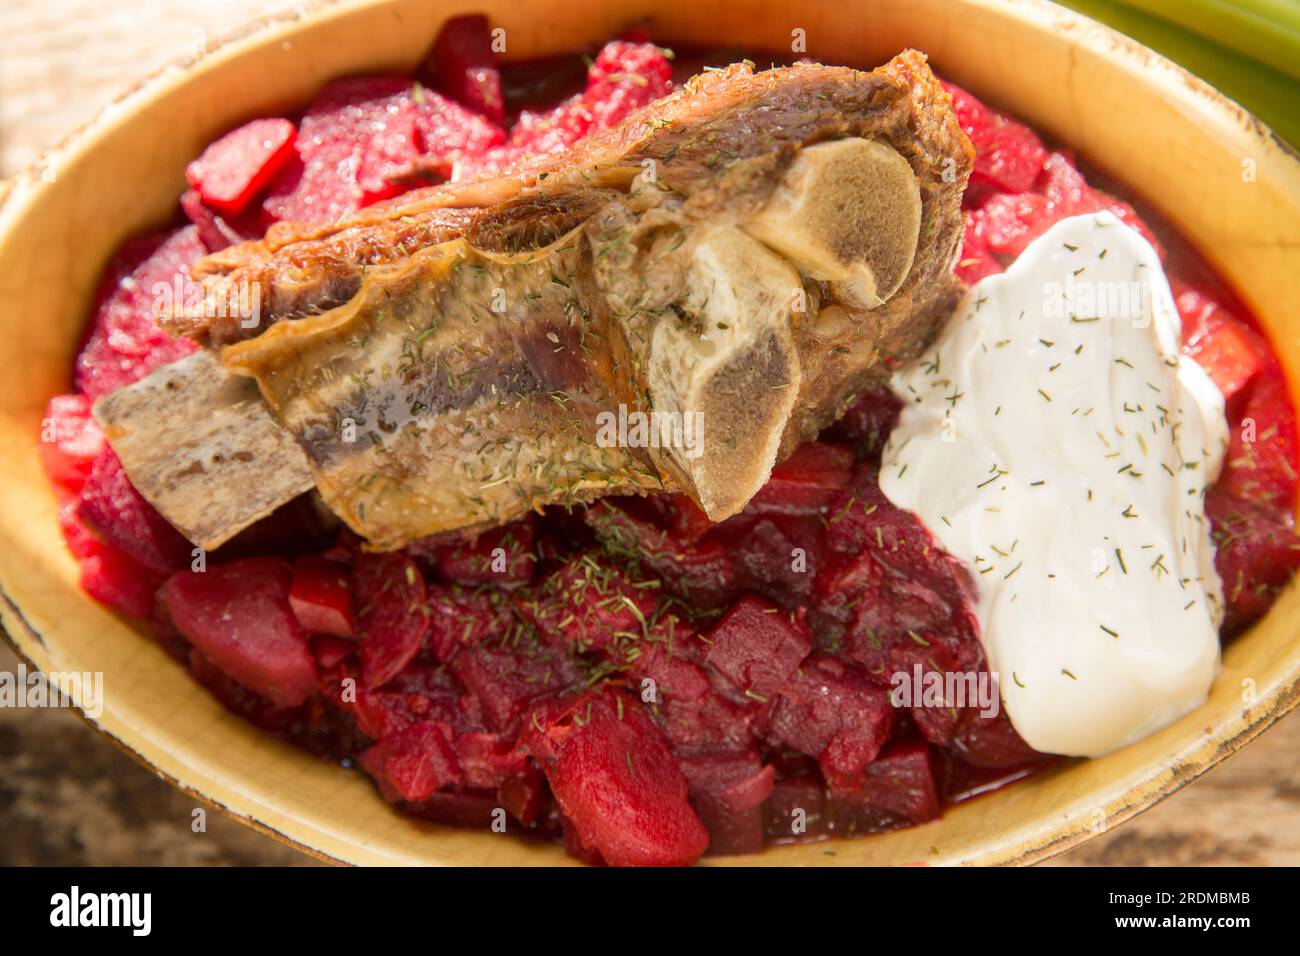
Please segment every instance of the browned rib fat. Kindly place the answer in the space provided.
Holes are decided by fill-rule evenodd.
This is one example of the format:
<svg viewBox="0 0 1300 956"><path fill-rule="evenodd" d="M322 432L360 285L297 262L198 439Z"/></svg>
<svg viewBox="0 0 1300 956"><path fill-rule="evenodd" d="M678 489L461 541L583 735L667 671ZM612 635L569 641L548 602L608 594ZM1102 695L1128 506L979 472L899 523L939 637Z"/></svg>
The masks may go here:
<svg viewBox="0 0 1300 956"><path fill-rule="evenodd" d="M267 307L257 330L191 313L173 325L223 348L224 367L255 380L275 421L296 438L324 501L376 548L392 548L429 533L502 521L545 504L661 487L685 491L717 521L741 509L778 460L836 416L860 388L884 374L883 361L921 349L956 293L950 270L961 231L960 197L970 166L970 148L922 56L907 52L874 73L808 65L755 74L743 66L706 76L559 160L504 180L429 190L335 228L295 236L287 227L201 266L210 291L256 282ZM691 447L604 447L599 415L627 411L703 415L703 444ZM150 482L150 474L123 456L133 480Z"/></svg>

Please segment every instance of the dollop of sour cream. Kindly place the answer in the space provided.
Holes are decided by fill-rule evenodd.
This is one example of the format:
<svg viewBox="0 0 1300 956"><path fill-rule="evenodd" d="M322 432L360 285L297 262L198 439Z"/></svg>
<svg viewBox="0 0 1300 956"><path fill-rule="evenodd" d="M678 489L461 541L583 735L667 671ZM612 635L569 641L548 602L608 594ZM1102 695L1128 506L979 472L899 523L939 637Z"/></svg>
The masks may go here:
<svg viewBox="0 0 1300 956"><path fill-rule="evenodd" d="M1049 753L1094 757L1128 745L1172 722L1201 703L1218 671L1222 596L1204 506L1204 490L1219 473L1228 441L1223 398L1204 371L1179 351L1181 322L1157 255L1140 234L1107 213L1063 219L1028 247L1005 273L984 279L971 289L928 353L896 374L892 386L907 402L884 454L879 484L890 501L919 515L945 549L968 565L977 585L982 639L1012 724L1032 748Z"/></svg>

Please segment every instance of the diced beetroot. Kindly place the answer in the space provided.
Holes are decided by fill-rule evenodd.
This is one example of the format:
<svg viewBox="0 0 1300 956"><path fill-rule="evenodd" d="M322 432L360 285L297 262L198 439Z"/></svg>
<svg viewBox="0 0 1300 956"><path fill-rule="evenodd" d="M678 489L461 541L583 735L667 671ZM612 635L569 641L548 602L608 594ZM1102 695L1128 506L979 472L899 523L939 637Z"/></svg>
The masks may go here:
<svg viewBox="0 0 1300 956"><path fill-rule="evenodd" d="M588 134L611 127L635 110L671 92L671 64L662 51L653 45L612 41L604 46L589 69L586 88L582 94L576 95L547 110L522 112L504 145L488 152L481 162L472 162L456 175L460 178L499 170L523 159L560 153Z"/></svg>
<svg viewBox="0 0 1300 956"><path fill-rule="evenodd" d="M467 107L483 115L497 125L503 124L504 110L501 74L497 67L488 18L483 14L456 16L442 26L426 59L424 70L438 90Z"/></svg>
<svg viewBox="0 0 1300 956"><path fill-rule="evenodd" d="M1269 356L1268 344L1252 329L1225 308L1211 294L1171 278L1171 285L1182 321L1183 352L1193 358L1210 376L1228 402L1247 386L1264 365Z"/></svg>
<svg viewBox="0 0 1300 956"><path fill-rule="evenodd" d="M926 580L921 571L908 566L895 570L867 551L838 563L817 579L822 625L843 635L837 646L845 656L859 666L870 681L886 687L895 673L911 673L918 664L925 671L973 671L984 664L972 607L939 579ZM943 715L938 713L921 713L919 719L942 735ZM828 624L843 614L842 631Z"/></svg>
<svg viewBox="0 0 1300 956"><path fill-rule="evenodd" d="M966 235L961 256L966 257L968 248L984 248L994 256L1009 260L1019 256L1030 243L1045 231L1059 218L1046 198L1036 193L998 193L991 196L980 209L968 214ZM994 271L1001 271L1000 263Z"/></svg>
<svg viewBox="0 0 1300 956"><path fill-rule="evenodd" d="M897 423L903 404L886 385L863 391L861 396L828 432L838 440L848 444L862 461L877 463L890 434ZM836 517L828 508L828 521L834 521Z"/></svg>
<svg viewBox="0 0 1300 956"><path fill-rule="evenodd" d="M272 222L286 221L307 225L322 225L334 223L361 208L363 196L356 182L359 153L349 144L332 143L321 147L308 159L296 156L274 186L264 203L264 211Z"/></svg>
<svg viewBox="0 0 1300 956"><path fill-rule="evenodd" d="M848 790L831 790L837 830L849 835L918 824L937 818L941 809L934 763L929 747L924 741L912 740L892 744L869 766L860 789Z"/></svg>
<svg viewBox="0 0 1300 956"><path fill-rule="evenodd" d="M1021 193L1031 189L1048 153L1032 130L990 110L968 92L954 84L943 82L944 89L952 96L953 108L959 123L977 152L967 199L972 194L979 196L988 190Z"/></svg>
<svg viewBox="0 0 1300 956"><path fill-rule="evenodd" d="M742 751L718 752L678 758L679 765L688 782L690 800L709 834L709 855L754 853L762 849L764 832L762 807L773 791L774 773L772 766L764 766L755 748Z"/></svg>
<svg viewBox="0 0 1300 956"><path fill-rule="evenodd" d="M457 735L483 731L479 704L445 668L437 667L415 661L380 689L371 691L361 687L355 687L355 701L349 704L342 692L342 686L331 686L326 696L352 713L361 732L372 740L383 740L419 721L431 721L450 727ZM354 676L346 667L337 676L341 678Z"/></svg>
<svg viewBox="0 0 1300 956"><path fill-rule="evenodd" d="M669 531L677 540L687 544L693 544L715 526L705 511L688 496L683 494L662 495L661 503L667 516L667 523Z"/></svg>
<svg viewBox="0 0 1300 956"><path fill-rule="evenodd" d="M1216 547L1215 562L1222 583L1227 612L1224 627L1225 633L1235 633L1263 615L1271 605L1280 589L1289 583L1300 566L1300 540L1295 533L1288 515L1233 495L1222 482L1211 487L1206 496L1206 511L1211 523L1213 539Z"/></svg>
<svg viewBox="0 0 1300 956"><path fill-rule="evenodd" d="M89 397L81 394L55 396L50 400L42 423L41 436L38 452L48 478L60 490L75 496L79 493L90 475L94 462L106 448L104 437L91 412L93 402Z"/></svg>
<svg viewBox="0 0 1300 956"><path fill-rule="evenodd" d="M77 515L77 504L69 501L59 512L60 526L69 549L80 564L80 585L92 598L129 616L144 618L151 615L154 605L154 593L163 578L127 555L96 539L83 525Z"/></svg>
<svg viewBox="0 0 1300 956"><path fill-rule="evenodd" d="M85 344L76 361L75 377L77 389L93 399L139 380L154 369L192 353L198 347L188 339L172 338L158 326L155 317L163 293L173 302L177 278L187 283L189 267L207 252L193 225L178 230L162 238L154 237L127 242L110 265L101 287L101 298Z"/></svg>
<svg viewBox="0 0 1300 956"><path fill-rule="evenodd" d="M806 840L828 832L830 822L827 815L825 785L815 771L785 776L778 774L766 807L765 820L766 833L774 840L786 842Z"/></svg>
<svg viewBox="0 0 1300 956"><path fill-rule="evenodd" d="M745 512L756 514L811 515L821 514L834 496L848 486L853 474L853 451L846 446L821 442L811 442L803 445L789 458L775 466L768 480L746 506Z"/></svg>
<svg viewBox="0 0 1300 956"><path fill-rule="evenodd" d="M781 609L758 598L747 595L735 604L721 619L704 640L710 645L705 657L708 664L726 677L739 691L760 701L768 699L778 691L811 650L811 636L802 618L784 614Z"/></svg>
<svg viewBox="0 0 1300 956"><path fill-rule="evenodd" d="M992 121L990 112L984 104L964 89L948 81L941 81L943 87L952 99L952 108L961 127L968 137L981 136L990 126Z"/></svg>
<svg viewBox="0 0 1300 956"><path fill-rule="evenodd" d="M1048 155L1036 134L1026 126L999 115L994 117L992 122L969 135L977 152L970 182L976 186L985 185L995 190L1013 193L1023 193L1033 187Z"/></svg>
<svg viewBox="0 0 1300 956"><path fill-rule="evenodd" d="M389 802L424 800L436 791L460 781L460 772L455 753L437 724L425 721L414 724L399 733L382 740L360 754L359 761L362 767L374 777L384 796Z"/></svg>
<svg viewBox="0 0 1300 956"><path fill-rule="evenodd" d="M1063 218L1105 210L1110 212L1126 224L1135 229L1152 245L1163 261L1165 254L1164 248L1152 231L1141 219L1131 205L1090 186L1065 153L1057 151L1052 153L1045 162L1037 186L1049 202L1052 214L1050 222L1043 223L1041 231Z"/></svg>
<svg viewBox="0 0 1300 956"><path fill-rule="evenodd" d="M613 553L633 556L643 565L662 577L666 590L699 608L718 608L730 603L740 594L741 586L730 550L719 541L692 541L699 530L691 525L692 513L683 507L659 507L649 499L606 499L585 508L585 518L603 544Z"/></svg>
<svg viewBox="0 0 1300 956"><path fill-rule="evenodd" d="M403 812L420 818L452 826L486 831L493 823L495 812L501 804L493 791L479 791L460 787L432 793L424 800L403 805Z"/></svg>
<svg viewBox="0 0 1300 956"><path fill-rule="evenodd" d="M1047 759L1044 755L1032 749L1015 731L1005 710L1000 708L996 715L989 717L982 716L969 707L965 712L960 726L952 740L953 749L968 764L978 768L1001 769L1020 767Z"/></svg>
<svg viewBox="0 0 1300 956"><path fill-rule="evenodd" d="M800 668L780 690L770 721L770 732L776 740L818 760L826 778L833 788L855 789L860 786L868 765L875 760L894 725L894 711L885 690L872 686L834 658L824 656L813 659Z"/></svg>
<svg viewBox="0 0 1300 956"><path fill-rule="evenodd" d="M503 785L512 778L523 773L527 760L526 755L516 747L514 737L484 731L461 734L454 739L453 745L466 786L481 789L492 789Z"/></svg>
<svg viewBox="0 0 1300 956"><path fill-rule="evenodd" d="M647 636L660 602L652 588L639 588L619 571L601 564L590 556L582 555L572 560L553 574L544 584L541 599L522 605L524 611L553 646L580 651L593 650L606 653L616 653L616 645L636 641Z"/></svg>
<svg viewBox="0 0 1300 956"><path fill-rule="evenodd" d="M215 253L232 245L251 239L259 238L264 231L258 209L244 216L228 219L206 206L198 192L188 189L181 197L180 204L187 217L196 228L200 239L209 253Z"/></svg>
<svg viewBox="0 0 1300 956"><path fill-rule="evenodd" d="M750 743L754 723L766 709L755 702L737 703L720 693L704 670L686 656L691 652L690 641L679 639L672 644L657 644L636 658L627 671L632 689L640 693L677 754L709 752L742 749ZM652 700L646 694L652 690Z"/></svg>
<svg viewBox="0 0 1300 956"><path fill-rule="evenodd" d="M514 732L526 711L541 702L568 692L581 684L581 677L570 658L542 647L522 646L518 649L480 646L463 649L452 658L448 666L455 675L477 698L481 705L485 724L497 733Z"/></svg>
<svg viewBox="0 0 1300 956"><path fill-rule="evenodd" d="M706 540L724 545L734 565L736 577L746 590L759 594L791 611L808 603L815 577L826 554L823 516L750 515L741 514L719 525Z"/></svg>
<svg viewBox="0 0 1300 956"><path fill-rule="evenodd" d="M405 554L360 554L354 564L351 583L355 613L355 633L360 639L360 656L363 687L370 690L385 684L400 672L421 649L430 628L425 606L426 596L425 583L415 562Z"/></svg>
<svg viewBox="0 0 1300 956"><path fill-rule="evenodd" d="M351 638L356 635L353 619L349 586L350 569L345 565L316 555L302 555L294 563L290 603L300 624L309 632Z"/></svg>
<svg viewBox="0 0 1300 956"><path fill-rule="evenodd" d="M160 575L188 565L191 560L192 545L149 504L131 484L116 454L106 447L93 463L90 474L80 493L78 517L104 541Z"/></svg>
<svg viewBox="0 0 1300 956"><path fill-rule="evenodd" d="M423 540L408 546L407 551L418 558L426 558L443 580L469 587L489 585L509 590L531 583L536 560L533 523L529 520L520 520L471 536L457 535Z"/></svg>
<svg viewBox="0 0 1300 956"><path fill-rule="evenodd" d="M293 122L282 118L265 118L251 121L231 131L209 145L200 156L187 167L186 178L205 204L221 215L239 216L258 193L266 188L291 160L296 132Z"/></svg>
<svg viewBox="0 0 1300 956"><path fill-rule="evenodd" d="M605 44L595 59L589 71L584 104L591 112L594 128L603 129L614 126L634 110L670 92L672 81L672 65L661 49L650 43L616 40Z"/></svg>
<svg viewBox="0 0 1300 956"><path fill-rule="evenodd" d="M429 173L445 177L461 157L478 155L502 139L501 129L435 92L414 86L408 78L396 76L371 76L336 80L325 87L304 115L295 149L297 154L279 179L263 207L272 218L310 224L329 224L371 203L401 192L401 180Z"/></svg>
<svg viewBox="0 0 1300 956"><path fill-rule="evenodd" d="M182 634L227 675L278 706L297 706L314 693L318 681L306 634L293 615L288 598L292 575L289 565L279 558L256 558L208 567L205 572L182 571L169 578L160 593L170 618Z"/></svg>
<svg viewBox="0 0 1300 956"><path fill-rule="evenodd" d="M501 595L485 590L468 590L455 586L427 585L426 590L428 615L430 624L429 645L438 659L443 662L451 660L460 648L477 646L492 638L507 640L522 627L512 614L509 603Z"/></svg>
<svg viewBox="0 0 1300 956"><path fill-rule="evenodd" d="M1300 453L1295 417L1284 374L1277 363L1273 362L1257 374L1240 407L1240 417L1232 422L1230 442L1219 483L1228 493L1289 514L1295 506L1297 479L1297 458Z"/></svg>
<svg viewBox="0 0 1300 956"><path fill-rule="evenodd" d="M498 787L498 800L511 816L526 826L531 826L542 818L550 806L551 801L549 789L541 772L534 763L527 761L521 768Z"/></svg>
<svg viewBox="0 0 1300 956"><path fill-rule="evenodd" d="M345 660L353 655L356 650L356 643L351 640L326 634L315 634L310 639L310 645L313 657L319 670L323 672L329 671L337 667Z"/></svg>
<svg viewBox="0 0 1300 956"><path fill-rule="evenodd" d="M959 279L968 285L972 285L984 278L1004 271L1001 264L985 246L970 243L968 230L968 237L961 249L954 272Z"/></svg>
<svg viewBox="0 0 1300 956"><path fill-rule="evenodd" d="M526 726L527 747L542 765L558 804L573 824L583 845L597 850L610 865L685 865L694 862L708 846L708 833L688 801L688 785L662 737L637 700L607 691L590 691L563 705L535 715Z"/></svg>

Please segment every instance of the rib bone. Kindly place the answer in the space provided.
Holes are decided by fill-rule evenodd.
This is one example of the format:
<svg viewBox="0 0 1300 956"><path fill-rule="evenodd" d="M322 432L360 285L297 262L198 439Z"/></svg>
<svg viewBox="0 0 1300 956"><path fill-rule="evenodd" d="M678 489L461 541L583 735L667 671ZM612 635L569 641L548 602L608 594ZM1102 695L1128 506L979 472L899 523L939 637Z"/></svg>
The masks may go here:
<svg viewBox="0 0 1300 956"><path fill-rule="evenodd" d="M255 331L195 314L170 318L169 324L219 348L225 370L255 380L271 420L297 441L321 499L375 549L394 548L427 534L498 523L543 505L660 488L686 492L716 521L740 511L776 462L835 418L861 388L882 378L886 359L922 349L959 289L950 272L963 225L959 203L972 155L943 91L918 54L905 53L873 73L808 64L756 74L741 65L706 76L559 159L503 180L435 188L336 227L294 235L291 228L211 258L196 270L216 299L238 282L256 283L268 310ZM157 405L113 395L98 410L123 435L155 435L156 445L111 438L137 488L179 526L213 546L301 483L299 467L269 456L263 465L285 469L242 511L227 504L247 471L204 467L212 516L195 499L178 502L155 468L160 457L193 455L178 433L161 428ZM701 417L702 447L604 442L601 419L615 413ZM250 416L247 436L265 448L267 421ZM152 376L126 392L158 390Z"/></svg>
<svg viewBox="0 0 1300 956"><path fill-rule="evenodd" d="M809 278L836 283L863 307L874 308L892 297L905 279L914 259L920 228L922 204L917 179L908 162L890 145L860 137L819 144L804 150L792 165L764 208L743 226L748 233L772 247Z"/></svg>

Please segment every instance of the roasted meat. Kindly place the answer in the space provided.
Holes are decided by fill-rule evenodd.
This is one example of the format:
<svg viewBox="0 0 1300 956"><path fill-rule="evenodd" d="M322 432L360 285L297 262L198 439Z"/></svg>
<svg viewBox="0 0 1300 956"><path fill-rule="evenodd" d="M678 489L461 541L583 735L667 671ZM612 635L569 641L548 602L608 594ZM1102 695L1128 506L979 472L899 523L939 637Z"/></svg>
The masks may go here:
<svg viewBox="0 0 1300 956"><path fill-rule="evenodd" d="M908 51L874 72L809 64L758 72L744 64L705 74L560 158L533 163L500 178L424 189L331 228L303 231L279 225L264 240L235 246L199 264L205 302L162 318L166 327L207 344L229 374L255 380L270 416L241 411L260 446L281 448L266 432L282 427L306 454L278 454L275 486L287 493L311 484L335 513L379 550L447 530L498 523L540 506L653 489L683 490L716 521L740 511L778 461L834 419L859 391L886 375L889 362L922 349L958 292L951 270L963 227L960 200L971 166L971 149L923 56ZM170 443L158 439L171 412L148 380L101 401L96 411L140 491L197 543L213 547L273 507L272 492L248 501L246 477L172 429ZM249 298L261 304L253 322L209 305ZM193 375L215 373L201 352Z"/></svg>

